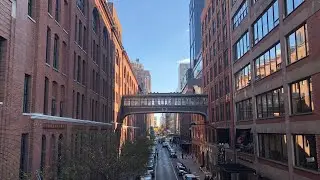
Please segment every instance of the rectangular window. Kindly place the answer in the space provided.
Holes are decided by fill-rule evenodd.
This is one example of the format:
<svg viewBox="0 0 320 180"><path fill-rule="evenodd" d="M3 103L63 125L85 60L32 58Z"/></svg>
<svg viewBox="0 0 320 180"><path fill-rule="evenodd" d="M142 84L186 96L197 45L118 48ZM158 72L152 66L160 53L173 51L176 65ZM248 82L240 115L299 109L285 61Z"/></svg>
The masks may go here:
<svg viewBox="0 0 320 180"><path fill-rule="evenodd" d="M224 56L224 67L225 69L228 68L229 64L228 51L229 50L225 50L224 53L223 58Z"/></svg>
<svg viewBox="0 0 320 180"><path fill-rule="evenodd" d="M253 118L252 109L252 99L250 98L245 100L244 100L236 103L236 107L237 119L238 121L245 120L251 120Z"/></svg>
<svg viewBox="0 0 320 180"><path fill-rule="evenodd" d="M283 102L284 96L284 92L282 86L281 88L270 91L256 96L257 114L257 118L269 118L283 116L285 112L284 111L284 100Z"/></svg>
<svg viewBox="0 0 320 180"><path fill-rule="evenodd" d="M218 84L216 84L215 87L215 99L218 99L219 97L219 93Z"/></svg>
<svg viewBox="0 0 320 180"><path fill-rule="evenodd" d="M49 91L49 80L46 76L45 78L44 93L44 107L43 112L44 114L48 114L48 97L49 93L48 95Z"/></svg>
<svg viewBox="0 0 320 180"><path fill-rule="evenodd" d="M230 121L231 119L231 113L230 106L230 102L226 102L225 106L226 112L226 121Z"/></svg>
<svg viewBox="0 0 320 180"><path fill-rule="evenodd" d="M79 119L80 117L80 94L78 91L76 99L76 119Z"/></svg>
<svg viewBox="0 0 320 180"><path fill-rule="evenodd" d="M74 80L76 80L77 74L76 75L77 69L77 65L76 67L77 63L77 56L75 51L74 53L73 57L74 55L73 66L73 76Z"/></svg>
<svg viewBox="0 0 320 180"><path fill-rule="evenodd" d="M235 74L235 82L236 90L239 90L244 88L250 85L251 81L251 67L249 63L248 65L247 65Z"/></svg>
<svg viewBox="0 0 320 180"><path fill-rule="evenodd" d="M79 19L79 29L78 42L81 47L82 47L82 36L83 38L82 31L82 23Z"/></svg>
<svg viewBox="0 0 320 180"><path fill-rule="evenodd" d="M25 74L24 82L24 86L23 101L23 112L25 113L29 113L30 111L30 101L31 85L31 76L27 74Z"/></svg>
<svg viewBox="0 0 320 180"><path fill-rule="evenodd" d="M224 89L222 88L224 88L223 84L223 80L222 79L219 83L219 93L221 97L225 94L222 93L224 93Z"/></svg>
<svg viewBox="0 0 320 180"><path fill-rule="evenodd" d="M51 30L48 26L47 28L47 32L46 43L46 63L49 64L50 64L50 57L51 43Z"/></svg>
<svg viewBox="0 0 320 180"><path fill-rule="evenodd" d="M297 8L305 1L303 0L286 0L286 4L285 2L286 8L286 14L288 15L292 12Z"/></svg>
<svg viewBox="0 0 320 180"><path fill-rule="evenodd" d="M216 114L215 112L216 116L216 121L220 121L220 113L218 112L220 112L219 108L221 107L217 106L216 107Z"/></svg>
<svg viewBox="0 0 320 180"><path fill-rule="evenodd" d="M213 81L213 71L211 66L210 69L210 81Z"/></svg>
<svg viewBox="0 0 320 180"><path fill-rule="evenodd" d="M291 104L292 114L306 113L311 112L314 110L313 100L312 95L312 79L310 78L306 78L308 79L301 80L297 82L291 84L290 86L291 100Z"/></svg>
<svg viewBox="0 0 320 180"><path fill-rule="evenodd" d="M75 110L75 92L73 89L72 102L72 118L75 118L75 112L74 114Z"/></svg>
<svg viewBox="0 0 320 180"><path fill-rule="evenodd" d="M58 23L60 20L60 9L61 3L60 5L60 0L56 0L55 13L55 19Z"/></svg>
<svg viewBox="0 0 320 180"><path fill-rule="evenodd" d="M273 160L282 162L287 163L288 159L287 144L287 136L284 134L258 134L259 142L259 156L265 158Z"/></svg>
<svg viewBox="0 0 320 180"><path fill-rule="evenodd" d="M48 0L48 4L47 9L48 7L48 13L51 14L52 14L52 0Z"/></svg>
<svg viewBox="0 0 320 180"><path fill-rule="evenodd" d="M28 172L28 168L29 152L29 136L26 132L26 134L22 134L21 139L20 157L20 161L19 176L20 176L19 179L25 179L25 177Z"/></svg>
<svg viewBox="0 0 320 180"><path fill-rule="evenodd" d="M83 49L86 50L87 50L87 34L86 36L87 32L86 27L84 27L83 36Z"/></svg>
<svg viewBox="0 0 320 180"><path fill-rule="evenodd" d="M241 58L245 53L249 51L250 47L249 35L248 31L243 35L239 38L239 39L234 45L233 47L234 51L234 60L237 60Z"/></svg>
<svg viewBox="0 0 320 180"><path fill-rule="evenodd" d="M75 37L74 37L76 42L77 42L78 30L78 19L76 15L75 17Z"/></svg>
<svg viewBox="0 0 320 180"><path fill-rule="evenodd" d="M82 68L82 84L85 85L86 85L86 65L85 61L83 61Z"/></svg>
<svg viewBox="0 0 320 180"><path fill-rule="evenodd" d="M33 17L33 5L34 1L33 3L34 0L28 0L28 15L31 17Z"/></svg>
<svg viewBox="0 0 320 180"><path fill-rule="evenodd" d="M54 41L54 47L53 62L53 68L57 69L60 67L58 66L59 60L59 38L57 34L55 34Z"/></svg>
<svg viewBox="0 0 320 180"><path fill-rule="evenodd" d="M320 135L308 134L296 134L298 135L293 135L294 146L294 150L295 166L316 171L319 171L318 164L318 158L317 154L319 146L316 139L318 139Z"/></svg>
<svg viewBox="0 0 320 180"><path fill-rule="evenodd" d="M81 58L82 57L78 56L77 65L77 82L81 82L81 64L82 60L81 62Z"/></svg>
<svg viewBox="0 0 320 180"><path fill-rule="evenodd" d="M214 77L216 78L218 74L218 72L217 63L214 63Z"/></svg>
<svg viewBox="0 0 320 180"><path fill-rule="evenodd" d="M242 21L246 16L248 13L248 5L247 1L248 0L244 1L242 5L239 8L235 14L232 19L233 23L233 28L235 28L239 26Z"/></svg>
<svg viewBox="0 0 320 180"><path fill-rule="evenodd" d="M222 103L220 103L220 121L225 121L224 116L224 104Z"/></svg>
<svg viewBox="0 0 320 180"><path fill-rule="evenodd" d="M276 0L269 8L269 9L264 12L255 22L253 25L253 30L254 28L253 34L254 40L254 44L256 44L272 30L279 24L279 15L278 4L278 0Z"/></svg>
<svg viewBox="0 0 320 180"><path fill-rule="evenodd" d="M307 28L307 24L305 24L299 28L294 32L287 37L288 53L288 57L289 57L288 61L289 65L291 63L293 63L305 57L309 54L308 39L308 37L307 32L308 34Z"/></svg>
<svg viewBox="0 0 320 180"><path fill-rule="evenodd" d="M229 76L228 76L226 77L225 78L225 94L231 93L230 92L229 80Z"/></svg>
<svg viewBox="0 0 320 180"><path fill-rule="evenodd" d="M255 76L256 80L262 79L263 78L279 70L280 70L282 61L281 58L281 54L280 43L277 44L273 46L257 58L255 60Z"/></svg>
<svg viewBox="0 0 320 180"><path fill-rule="evenodd" d="M84 110L85 106L85 97L86 96L82 95L81 104L81 119L84 119L84 112L85 108Z"/></svg>

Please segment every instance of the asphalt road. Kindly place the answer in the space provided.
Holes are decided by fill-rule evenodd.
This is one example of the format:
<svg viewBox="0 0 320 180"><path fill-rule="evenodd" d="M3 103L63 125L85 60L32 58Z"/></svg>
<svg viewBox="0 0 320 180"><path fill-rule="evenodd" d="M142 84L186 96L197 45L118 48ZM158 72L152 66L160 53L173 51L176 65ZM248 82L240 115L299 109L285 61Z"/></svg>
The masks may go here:
<svg viewBox="0 0 320 180"><path fill-rule="evenodd" d="M179 178L174 169L175 163L172 163L171 158L170 158L166 148L164 148L160 145L158 145L158 153L159 151L158 157L158 161L156 167L155 176L155 180L179 180Z"/></svg>

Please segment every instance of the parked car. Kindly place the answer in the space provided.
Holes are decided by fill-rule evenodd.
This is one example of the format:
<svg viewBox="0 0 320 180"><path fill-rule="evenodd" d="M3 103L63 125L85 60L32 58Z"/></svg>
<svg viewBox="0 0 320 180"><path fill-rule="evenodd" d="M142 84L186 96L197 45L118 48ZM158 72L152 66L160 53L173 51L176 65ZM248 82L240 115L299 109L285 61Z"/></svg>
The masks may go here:
<svg viewBox="0 0 320 180"><path fill-rule="evenodd" d="M175 152L171 152L170 155L171 158L177 158L177 156Z"/></svg>
<svg viewBox="0 0 320 180"><path fill-rule="evenodd" d="M163 142L162 145L162 147L168 147L168 143L167 142Z"/></svg>
<svg viewBox="0 0 320 180"><path fill-rule="evenodd" d="M153 178L155 176L154 171L154 164L149 162L147 168L147 172L149 175L150 173Z"/></svg>
<svg viewBox="0 0 320 180"><path fill-rule="evenodd" d="M141 179L139 180L152 180L152 175L148 173L147 173L139 178Z"/></svg>
<svg viewBox="0 0 320 180"><path fill-rule="evenodd" d="M188 172L184 170L180 169L179 171L178 169L178 175L180 176L184 176L182 175L188 174Z"/></svg>
<svg viewBox="0 0 320 180"><path fill-rule="evenodd" d="M183 170L187 172L188 172L188 170L186 166L182 165L177 165L176 167L179 172L179 170Z"/></svg>
<svg viewBox="0 0 320 180"><path fill-rule="evenodd" d="M184 175L183 176L183 180L200 180L199 176L195 176L194 174L186 174Z"/></svg>

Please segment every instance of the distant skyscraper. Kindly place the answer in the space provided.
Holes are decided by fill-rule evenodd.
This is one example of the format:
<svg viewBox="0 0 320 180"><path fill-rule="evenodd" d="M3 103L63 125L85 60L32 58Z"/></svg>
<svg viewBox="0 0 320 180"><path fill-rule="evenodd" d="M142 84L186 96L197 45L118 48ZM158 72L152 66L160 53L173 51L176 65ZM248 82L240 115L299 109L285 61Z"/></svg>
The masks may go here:
<svg viewBox="0 0 320 180"><path fill-rule="evenodd" d="M131 65L138 81L138 83L141 89L142 89L142 93L146 94L151 92L151 76L150 71L144 69L144 68L143 64L139 62L139 59L136 59L136 61L131 61Z"/></svg>
<svg viewBox="0 0 320 180"><path fill-rule="evenodd" d="M186 77L186 73L189 68L190 68L190 64L187 62L181 62L180 64L179 62L178 75L178 90L181 91L184 87L187 81Z"/></svg>
<svg viewBox="0 0 320 180"><path fill-rule="evenodd" d="M144 67L142 63L140 63L139 59L134 60L136 61L131 61L131 66L136 77L138 82L139 88L140 86L141 92L139 93L146 94L147 94L151 92L151 76L150 71L144 69ZM154 122L154 118L153 114L148 114L144 115L139 115L138 117L142 118L145 122L147 131L151 126L155 126Z"/></svg>
<svg viewBox="0 0 320 180"><path fill-rule="evenodd" d="M201 14L204 7L205 1L206 0L190 0L189 9L189 27L190 47L190 65L193 70L196 65L201 57L201 47L202 43L201 28Z"/></svg>

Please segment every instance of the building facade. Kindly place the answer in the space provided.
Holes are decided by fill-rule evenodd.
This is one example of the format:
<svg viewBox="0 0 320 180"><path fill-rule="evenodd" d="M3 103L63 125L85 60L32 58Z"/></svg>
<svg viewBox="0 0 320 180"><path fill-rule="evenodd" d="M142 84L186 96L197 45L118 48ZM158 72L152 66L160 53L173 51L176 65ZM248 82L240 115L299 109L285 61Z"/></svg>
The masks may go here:
<svg viewBox="0 0 320 180"><path fill-rule="evenodd" d="M226 159L230 160L234 159L233 143L234 139L233 105L232 86L232 71L230 57L231 53L230 42L230 20L229 9L230 1L213 1L207 0L201 17L202 27L202 47L203 71L202 69L203 92L208 95L209 99L208 108L209 115L208 120L208 125L206 125L206 136L205 134L206 144L205 151L202 158L207 169L213 172L215 165L221 163L218 157L219 153L219 145L223 145L225 147Z"/></svg>
<svg viewBox="0 0 320 180"><path fill-rule="evenodd" d="M202 43L201 24L201 15L205 4L205 0L190 0L189 7L189 30L190 50L190 66L193 70L200 60L202 50L201 47Z"/></svg>
<svg viewBox="0 0 320 180"><path fill-rule="evenodd" d="M47 170L47 175L44 179L59 176L59 171L53 173L54 169L59 169L59 160L63 148L62 141L70 146L78 132L105 131L109 133L113 132L118 104L115 94L132 94L137 92L137 82L131 70L127 56L119 40L119 24L116 20L113 6L102 0L90 1L77 0L73 1L44 1L36 0L14 1L2 0L0 8L1 15L0 28L0 146L0 179L19 179L25 174L30 174L34 179L36 175L42 176L40 172ZM121 88L117 83L121 80ZM123 72L128 73L122 77ZM58 167L52 167L54 163ZM129 125L134 123L129 121Z"/></svg>
<svg viewBox="0 0 320 180"><path fill-rule="evenodd" d="M319 96L320 66L319 54L317 54L319 34L319 12L320 4L315 0L257 0L253 1L245 0L235 0L230 3L230 10L232 19L231 38L234 86L234 104L235 108L237 137L236 144L238 161L243 164L255 170L259 175L273 179L293 180L297 179L302 180L320 179L319 170L319 156L320 152L319 143L320 132L318 127L320 122L319 109Z"/></svg>
<svg viewBox="0 0 320 180"><path fill-rule="evenodd" d="M178 91L180 91L181 92L186 84L187 84L187 78L186 74L188 70L190 67L190 63L188 62L181 62L179 63L178 72Z"/></svg>
<svg viewBox="0 0 320 180"><path fill-rule="evenodd" d="M134 60L136 61L131 61L131 65L134 73L137 79L139 85L141 89L141 94L147 94L151 92L151 75L149 70L145 70L143 65L139 60L139 59ZM139 123L139 127L144 130L140 131L143 133L145 132L148 132L151 126L155 126L153 124L154 117L153 114L139 114L135 117L137 117L137 123Z"/></svg>

